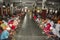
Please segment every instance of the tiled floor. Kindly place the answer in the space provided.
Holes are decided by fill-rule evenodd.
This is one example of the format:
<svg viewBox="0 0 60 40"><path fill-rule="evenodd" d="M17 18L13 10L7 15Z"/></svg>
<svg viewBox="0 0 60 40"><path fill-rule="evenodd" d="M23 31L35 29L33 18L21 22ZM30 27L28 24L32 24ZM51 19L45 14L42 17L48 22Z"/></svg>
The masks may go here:
<svg viewBox="0 0 60 40"><path fill-rule="evenodd" d="M42 34L42 30L38 27L37 23L35 23L32 19L30 19L29 14L27 14L25 15L22 25L20 29L19 28L17 34L15 35L16 40L49 40L49 39L46 39L47 36L45 34ZM52 40L50 39L50 40Z"/></svg>

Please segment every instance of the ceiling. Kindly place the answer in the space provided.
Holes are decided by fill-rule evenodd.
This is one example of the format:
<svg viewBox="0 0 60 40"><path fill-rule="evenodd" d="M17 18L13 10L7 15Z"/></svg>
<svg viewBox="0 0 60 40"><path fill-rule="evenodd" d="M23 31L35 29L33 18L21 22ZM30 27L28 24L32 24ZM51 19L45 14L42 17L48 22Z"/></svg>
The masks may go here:
<svg viewBox="0 0 60 40"><path fill-rule="evenodd" d="M1 3L3 0L0 0Z"/></svg>
<svg viewBox="0 0 60 40"><path fill-rule="evenodd" d="M48 0L46 1L56 2L60 2L60 0Z"/></svg>
<svg viewBox="0 0 60 40"><path fill-rule="evenodd" d="M38 6L42 6L42 0L3 0L4 2L9 3L15 3L13 2L17 3L18 6L22 5L21 4L25 6L33 6L35 2L37 5ZM47 4L49 5L46 6L52 5L53 2L55 7L57 5L60 6L60 0L47 0ZM2 0L0 0L1 3Z"/></svg>
<svg viewBox="0 0 60 40"><path fill-rule="evenodd" d="M4 1L5 2L32 2L30 3L34 2L32 3L37 2L42 2L42 0L0 0L0 2ZM50 2L55 2L60 3L60 0L46 0Z"/></svg>

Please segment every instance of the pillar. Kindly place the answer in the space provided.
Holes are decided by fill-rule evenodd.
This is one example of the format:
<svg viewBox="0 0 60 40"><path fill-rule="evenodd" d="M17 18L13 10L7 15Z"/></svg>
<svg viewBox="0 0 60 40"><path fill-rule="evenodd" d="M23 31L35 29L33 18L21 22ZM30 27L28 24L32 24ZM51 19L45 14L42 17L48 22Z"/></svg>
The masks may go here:
<svg viewBox="0 0 60 40"><path fill-rule="evenodd" d="M13 4L12 2L10 6L11 14L13 14Z"/></svg>
<svg viewBox="0 0 60 40"><path fill-rule="evenodd" d="M42 9L44 9L46 0L42 0Z"/></svg>

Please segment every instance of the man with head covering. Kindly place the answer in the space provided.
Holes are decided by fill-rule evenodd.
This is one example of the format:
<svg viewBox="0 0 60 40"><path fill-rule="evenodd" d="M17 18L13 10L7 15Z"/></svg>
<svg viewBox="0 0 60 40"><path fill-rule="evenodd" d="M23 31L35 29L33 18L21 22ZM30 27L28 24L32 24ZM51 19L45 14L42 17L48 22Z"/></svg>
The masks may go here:
<svg viewBox="0 0 60 40"><path fill-rule="evenodd" d="M1 40L8 40L9 35L9 31L12 30L8 27L5 29L4 30L1 35Z"/></svg>
<svg viewBox="0 0 60 40"><path fill-rule="evenodd" d="M6 29L7 26L5 26L7 25L3 23L5 22L2 22L1 27L4 29Z"/></svg>

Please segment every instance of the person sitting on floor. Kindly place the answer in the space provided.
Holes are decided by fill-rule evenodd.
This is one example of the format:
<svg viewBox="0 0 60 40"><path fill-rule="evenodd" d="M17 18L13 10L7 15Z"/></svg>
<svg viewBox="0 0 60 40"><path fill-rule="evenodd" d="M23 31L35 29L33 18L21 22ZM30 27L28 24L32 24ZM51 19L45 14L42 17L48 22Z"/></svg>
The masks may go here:
<svg viewBox="0 0 60 40"><path fill-rule="evenodd" d="M1 40L8 40L10 28L5 28L7 29L4 29L1 35Z"/></svg>
<svg viewBox="0 0 60 40"><path fill-rule="evenodd" d="M50 29L51 27L50 20L48 19L46 19L44 23L45 23L45 25L43 29L43 30L48 37L49 38L54 35L51 31Z"/></svg>
<svg viewBox="0 0 60 40"><path fill-rule="evenodd" d="M3 29L0 25L0 40L1 40L1 35L3 31Z"/></svg>

